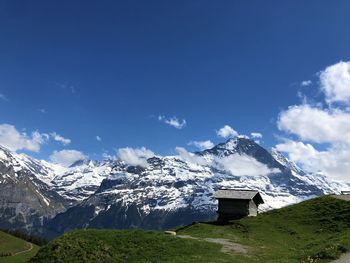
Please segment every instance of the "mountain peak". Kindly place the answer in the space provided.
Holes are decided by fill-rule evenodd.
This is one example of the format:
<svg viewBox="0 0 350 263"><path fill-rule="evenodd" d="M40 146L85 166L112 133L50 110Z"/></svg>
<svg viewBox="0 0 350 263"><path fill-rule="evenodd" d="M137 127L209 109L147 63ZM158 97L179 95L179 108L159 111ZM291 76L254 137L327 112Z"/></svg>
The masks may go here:
<svg viewBox="0 0 350 263"><path fill-rule="evenodd" d="M95 163L91 160L87 159L81 159L79 160L78 160L71 164L69 167L70 168L76 167L84 165L92 165Z"/></svg>
<svg viewBox="0 0 350 263"><path fill-rule="evenodd" d="M228 139L226 142L217 144L217 145L210 149L208 149L198 153L196 154L203 155L210 154L222 157L237 153L239 154L243 154L252 155L253 152L259 151L264 148L261 147L261 146L251 139L245 136L240 135L242 136L238 136Z"/></svg>

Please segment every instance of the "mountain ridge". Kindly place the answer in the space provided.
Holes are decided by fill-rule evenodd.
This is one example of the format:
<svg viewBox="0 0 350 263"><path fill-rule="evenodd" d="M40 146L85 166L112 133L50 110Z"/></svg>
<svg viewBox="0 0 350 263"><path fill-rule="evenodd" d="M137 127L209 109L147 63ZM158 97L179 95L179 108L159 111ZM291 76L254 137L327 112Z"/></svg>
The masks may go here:
<svg viewBox="0 0 350 263"><path fill-rule="evenodd" d="M150 229L163 229L175 226L188 224L194 221L213 220L216 216L216 202L212 197L213 192L220 188L243 188L259 190L262 194L266 204L260 207L262 211L280 207L317 196L340 191L349 186L330 180L322 174L313 174L305 172L276 150L268 151L250 139L239 137L235 137L202 152L180 154L176 156L154 157L147 159L147 167L129 165L121 160L81 161L67 168L19 154L0 148L0 189L9 185L3 179L12 180L27 181L33 185L35 196L42 196L40 203L48 202L51 210L47 212L43 209L36 208L35 204L29 202L26 209L18 210L22 205L20 202L12 206L12 213L0 225L8 228L19 227L53 237L71 229L90 227L127 228L140 227ZM242 174L251 165L256 168L246 171L250 173L257 171L261 174L255 176L235 175L236 172ZM1 196L2 209L12 201L8 196ZM22 184L13 186L12 192L18 191L23 189ZM11 220L12 217L25 218L21 224ZM39 214L36 219L30 219L34 211ZM27 176L17 176L23 173ZM50 206L51 202L57 206Z"/></svg>

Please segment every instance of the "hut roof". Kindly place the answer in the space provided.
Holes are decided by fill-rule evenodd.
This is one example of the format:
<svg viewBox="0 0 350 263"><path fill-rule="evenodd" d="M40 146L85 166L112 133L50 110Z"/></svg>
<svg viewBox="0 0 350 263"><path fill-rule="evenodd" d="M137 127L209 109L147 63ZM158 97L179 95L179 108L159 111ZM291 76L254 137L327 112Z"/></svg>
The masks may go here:
<svg viewBox="0 0 350 263"><path fill-rule="evenodd" d="M259 192L254 190L231 189L220 189L214 193L214 198L219 199L233 199L250 200L254 199L255 203L258 204L264 203L264 202Z"/></svg>

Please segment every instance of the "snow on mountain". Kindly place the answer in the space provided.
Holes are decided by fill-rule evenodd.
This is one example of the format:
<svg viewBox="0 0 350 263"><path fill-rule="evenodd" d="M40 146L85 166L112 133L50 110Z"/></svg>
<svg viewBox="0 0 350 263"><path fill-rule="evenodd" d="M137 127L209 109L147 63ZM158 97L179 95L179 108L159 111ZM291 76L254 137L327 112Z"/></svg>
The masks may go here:
<svg viewBox="0 0 350 263"><path fill-rule="evenodd" d="M324 190L324 194L336 193L340 193L340 191L345 189L349 189L349 185L335 181L331 180L325 175L321 172L313 173L309 173L304 171L293 162L291 161L281 153L277 151L274 147L271 151L272 156L280 163L286 167L290 168L293 176L305 182L305 184L314 185L320 189Z"/></svg>
<svg viewBox="0 0 350 263"><path fill-rule="evenodd" d="M291 161L280 152L278 151L274 148L271 149L271 154L274 159L282 165L288 168L289 168L297 174L305 175L303 174L305 174L303 170L297 166L294 162Z"/></svg>
<svg viewBox="0 0 350 263"><path fill-rule="evenodd" d="M69 209L64 213L55 217L49 226L50 231L55 231L60 226L57 234L70 229L84 227L104 227L121 228L138 227L162 229L201 220L212 220L216 218L217 203L212 196L214 191L221 188L230 188L253 189L259 190L262 194L265 204L261 205L260 210L265 211L269 209L278 208L310 198L317 196L338 192L349 187L344 184L330 180L323 175L306 173L279 153L275 151L269 152L253 141L245 138L234 138L211 149L193 154L187 153L181 156L154 157L147 160L148 164L146 168L130 166L122 162L110 161L101 166L113 167L105 177L96 191L78 205ZM253 159L263 167L267 167L272 173L254 176L238 176L219 165L222 160L228 157L245 155ZM81 217L77 218L78 213Z"/></svg>
<svg viewBox="0 0 350 263"><path fill-rule="evenodd" d="M50 170L48 166L44 165L42 161L36 160L24 154L19 154L11 151L1 146L0 147L0 159L1 163L7 167L12 167L16 173L15 174L17 177L17 172L22 170L25 169L35 174L40 180L44 182L48 182L52 179L54 175L53 171Z"/></svg>
<svg viewBox="0 0 350 263"><path fill-rule="evenodd" d="M76 202L81 201L90 195L94 193L101 183L103 179L107 177L111 172L114 164L110 161L98 162L91 161L79 163L68 168L63 166L45 161L32 158L25 154L12 152L5 148L0 146L0 162L7 167L13 167L16 177L18 172L25 170L31 172L39 180L48 186L70 202Z"/></svg>
<svg viewBox="0 0 350 263"><path fill-rule="evenodd" d="M214 191L220 188L230 188L255 189L261 192L265 202L260 208L263 211L284 206L317 196L337 192L350 187L348 185L333 181L320 173L315 174L307 173L274 149L270 153L252 140L242 137L236 137L203 152L189 153L183 149L178 156L155 157L147 159L148 167L132 166L118 160L90 161L80 161L67 168L44 161L39 161L22 154L13 153L0 148L0 163L18 172L25 170L30 172L32 180L40 182L66 200L70 205L68 210L49 221L48 227L52 233L58 234L72 228L89 226L98 227L129 228L127 227L163 228L190 223L197 220L209 220L215 218L217 206L216 200L212 197ZM9 175L4 171L0 178L4 178Z"/></svg>
<svg viewBox="0 0 350 263"><path fill-rule="evenodd" d="M83 163L66 168L62 167L57 167L51 166L55 172L56 175L51 179L50 184L54 190L58 192L62 196L68 200L72 202L78 202L83 200L95 192L101 183L103 179L107 178L113 169L113 163L109 161L101 162L88 161Z"/></svg>
<svg viewBox="0 0 350 263"><path fill-rule="evenodd" d="M49 173L47 167L41 165L41 162L33 159L23 154L18 154L10 151L0 146L0 228L24 228L31 231L41 227L45 221L54 216L59 212L66 210L66 202L61 196L51 189L52 188L39 178L46 178Z"/></svg>
<svg viewBox="0 0 350 263"><path fill-rule="evenodd" d="M131 172L127 170L121 170L116 174L111 174L107 179L111 184L101 188L90 198L95 199L99 196L114 195L111 203L121 201L124 205L139 204L141 212L147 213L152 210L162 209L167 210L190 206L198 210L216 210L216 201L211 197L215 190L221 188L233 188L256 189L261 191L266 202L261 208L265 210L280 207L318 195L338 192L346 186L342 184L328 180L325 176L304 173L301 169L286 159L282 159L282 155L277 156L276 152L272 155L253 141L243 138L236 138L212 148L196 154L203 157L205 161L200 163L184 160L178 156L159 158L155 157L148 160L149 166L136 172ZM217 158L222 158L237 153L246 154L261 161L270 168L274 168L281 172L260 176L236 176L225 170L221 170L211 161Z"/></svg>

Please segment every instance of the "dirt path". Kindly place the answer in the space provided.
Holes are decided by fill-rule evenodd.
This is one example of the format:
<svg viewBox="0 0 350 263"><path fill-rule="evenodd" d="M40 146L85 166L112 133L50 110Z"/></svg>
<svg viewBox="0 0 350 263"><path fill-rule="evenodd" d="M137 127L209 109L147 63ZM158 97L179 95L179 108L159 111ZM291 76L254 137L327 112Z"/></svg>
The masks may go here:
<svg viewBox="0 0 350 263"><path fill-rule="evenodd" d="M200 240L204 241L218 244L222 245L221 252L232 254L247 254L248 252L248 247L246 246L240 245L242 244L232 242L231 240L219 238L198 238L187 235L177 235L177 237L184 238Z"/></svg>
<svg viewBox="0 0 350 263"><path fill-rule="evenodd" d="M350 201L350 194L345 194L347 195L331 195L332 197L342 200L346 201Z"/></svg>
<svg viewBox="0 0 350 263"><path fill-rule="evenodd" d="M342 254L340 258L336 260L329 262L332 263L349 263L350 261L350 253L348 252L349 253Z"/></svg>
<svg viewBox="0 0 350 263"><path fill-rule="evenodd" d="M31 243L27 242L28 245L29 243L29 248L26 250L14 253L14 254L11 255L14 256L24 253L31 251L33 249L33 245Z"/></svg>
<svg viewBox="0 0 350 263"><path fill-rule="evenodd" d="M226 239L216 238L205 238L204 241L215 243L223 245L221 251L225 253L232 253L247 254L248 252L248 247L242 245L238 243L235 243L231 241Z"/></svg>

